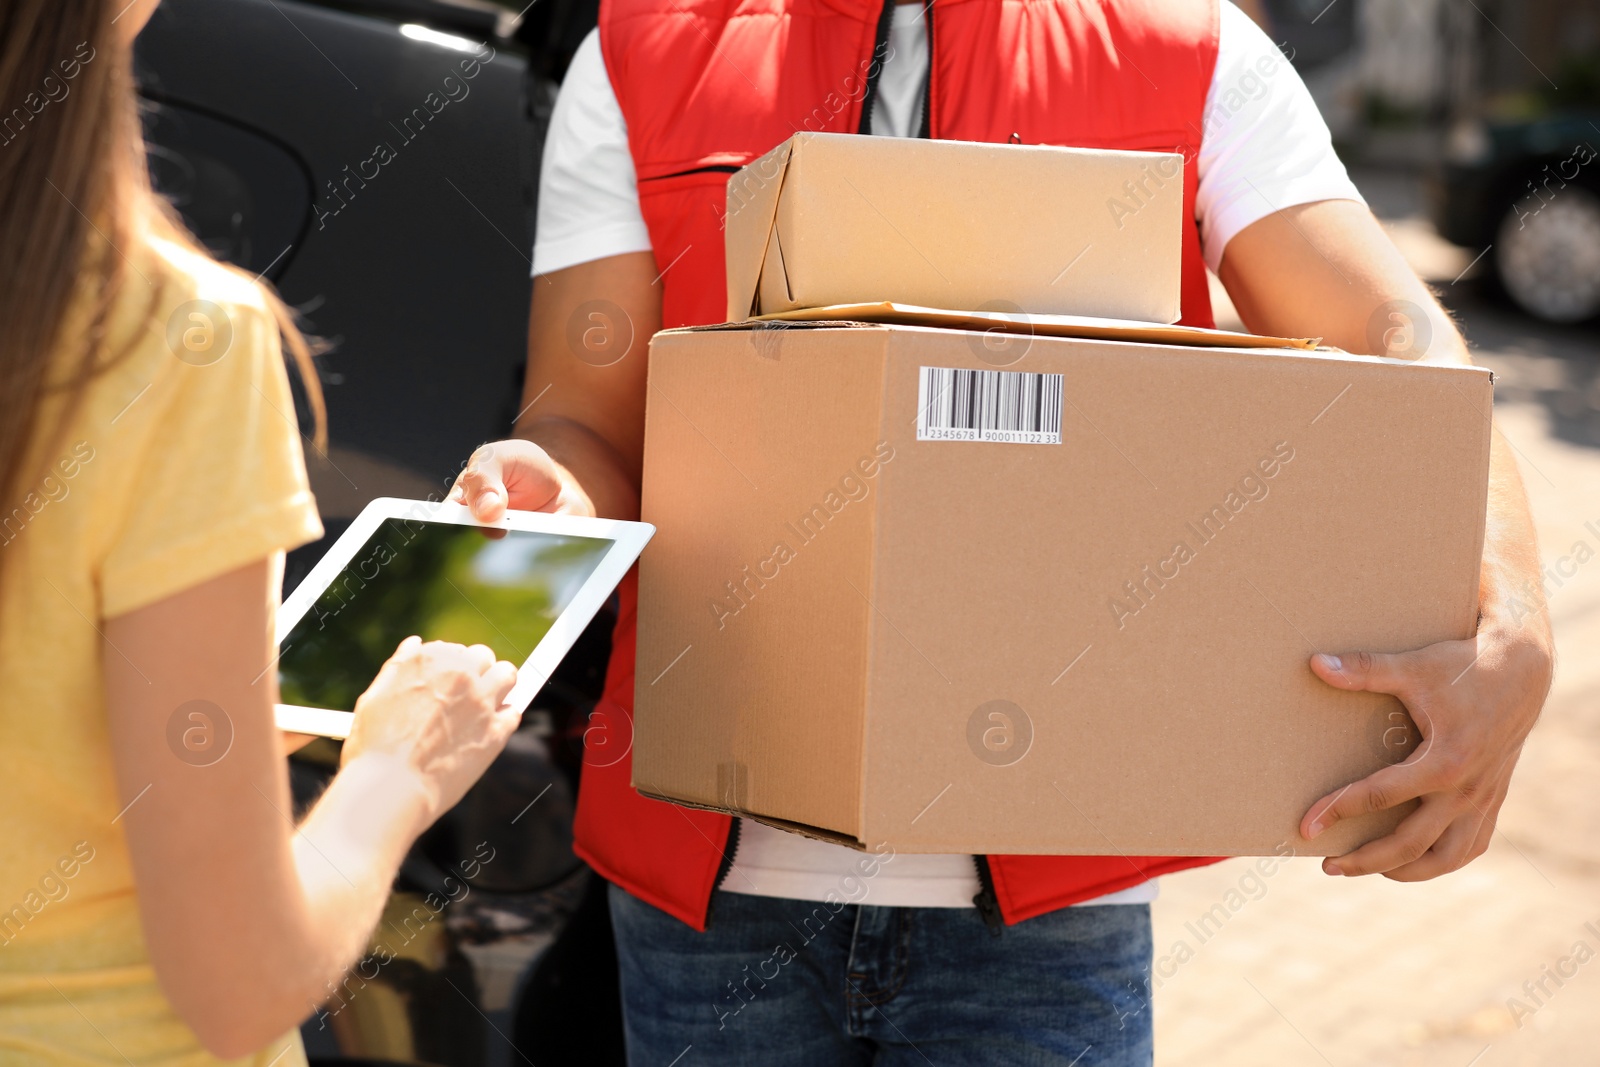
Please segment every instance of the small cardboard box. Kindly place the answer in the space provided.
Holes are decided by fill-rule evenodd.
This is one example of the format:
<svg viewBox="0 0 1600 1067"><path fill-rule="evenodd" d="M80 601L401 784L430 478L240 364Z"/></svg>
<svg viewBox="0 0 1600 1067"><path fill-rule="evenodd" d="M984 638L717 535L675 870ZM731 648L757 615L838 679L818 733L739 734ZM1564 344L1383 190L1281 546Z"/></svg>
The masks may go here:
<svg viewBox="0 0 1600 1067"><path fill-rule="evenodd" d="M735 322L753 315L874 300L959 310L998 309L1173 323L1179 317L1184 158L1177 154L801 133L729 177L726 222L728 319Z"/></svg>
<svg viewBox="0 0 1600 1067"><path fill-rule="evenodd" d="M986 333L902 324L928 318L899 308L886 324L808 322L782 330L756 323L659 333L651 344L642 516L660 530L641 562L633 783L645 795L743 814L831 840L915 852L1176 855L1270 854L1286 840L1302 854L1339 854L1394 827L1405 810L1344 822L1309 844L1296 833L1301 815L1323 794L1407 756L1420 737L1395 698L1330 689L1307 668L1313 651L1406 650L1473 633L1486 503L1492 387L1488 371L1299 349L1216 348L1166 343L1160 327L1129 327L1130 340L1033 335L998 350ZM1166 340L1195 341L1196 332L1173 328Z"/></svg>

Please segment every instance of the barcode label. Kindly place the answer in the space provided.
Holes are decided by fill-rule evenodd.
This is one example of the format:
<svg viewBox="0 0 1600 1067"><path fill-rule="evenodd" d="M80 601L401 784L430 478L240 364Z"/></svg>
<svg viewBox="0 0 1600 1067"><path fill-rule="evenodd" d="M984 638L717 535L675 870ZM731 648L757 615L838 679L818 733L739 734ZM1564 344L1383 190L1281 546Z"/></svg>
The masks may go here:
<svg viewBox="0 0 1600 1067"><path fill-rule="evenodd" d="M933 367L920 367L918 398L917 439L928 441L971 441L1040 444L1061 444L1063 375L1053 374Z"/></svg>

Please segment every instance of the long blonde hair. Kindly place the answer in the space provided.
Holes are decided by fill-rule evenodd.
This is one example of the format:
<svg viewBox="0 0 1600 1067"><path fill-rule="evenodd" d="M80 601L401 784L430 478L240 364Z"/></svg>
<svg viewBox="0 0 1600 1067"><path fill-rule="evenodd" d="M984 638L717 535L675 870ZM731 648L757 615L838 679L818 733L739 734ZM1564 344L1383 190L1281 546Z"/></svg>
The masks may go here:
<svg viewBox="0 0 1600 1067"><path fill-rule="evenodd" d="M127 0L0 0L0 261L8 274L0 290L0 487L7 502L33 474L22 469L34 438L65 431L90 381L126 353L108 350L107 322L123 291L129 267L123 253L147 232L202 252L168 206L151 192L131 67L131 51L113 24ZM283 303L267 292L315 417L317 448L325 442L325 408L310 350ZM39 426L45 393L57 390L67 393L55 426ZM95 293L85 324L68 323L84 292ZM69 336L88 338L77 352L57 352ZM153 316L161 296L157 291L149 309ZM68 361L54 372L58 357Z"/></svg>

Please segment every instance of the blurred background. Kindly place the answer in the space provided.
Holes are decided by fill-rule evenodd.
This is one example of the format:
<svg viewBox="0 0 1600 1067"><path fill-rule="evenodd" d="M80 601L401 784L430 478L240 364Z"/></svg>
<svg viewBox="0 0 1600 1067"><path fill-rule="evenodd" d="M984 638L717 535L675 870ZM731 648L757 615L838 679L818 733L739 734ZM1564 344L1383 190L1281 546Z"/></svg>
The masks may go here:
<svg viewBox="0 0 1600 1067"><path fill-rule="evenodd" d="M1243 859L1164 879L1156 914L1155 1014L1158 1064L1500 1065L1594 1063L1600 1042L1600 736L1600 327L1600 0L1254 0L1242 4L1289 56L1314 95L1359 186L1409 261L1440 294L1497 380L1497 420L1518 454L1536 512L1561 657L1552 698L1525 751L1491 851L1466 871L1420 886L1326 879L1312 860L1291 861L1263 878ZM333 445L307 457L329 537L293 555L289 587L373 496L440 497L475 445L504 434L519 407L538 163L544 127L567 61L596 18L596 0L495 3L449 0L165 0L138 46L154 178L213 252L271 280L332 348L322 361ZM471 1066L621 1062L611 937L597 882L570 853L570 824L584 729L606 660L611 616L601 613L486 780L423 840L406 863L377 942L393 960L362 969L303 1030L313 1058L359 1057ZM315 744L292 767L298 800L308 804L338 760L332 743ZM1239 325L1215 285L1220 326Z"/></svg>

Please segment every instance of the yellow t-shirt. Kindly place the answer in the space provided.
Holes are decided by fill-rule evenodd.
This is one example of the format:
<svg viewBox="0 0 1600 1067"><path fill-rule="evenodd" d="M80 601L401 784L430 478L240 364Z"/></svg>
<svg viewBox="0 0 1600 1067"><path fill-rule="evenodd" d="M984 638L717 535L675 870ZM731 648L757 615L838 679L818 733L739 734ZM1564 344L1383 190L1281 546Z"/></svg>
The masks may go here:
<svg viewBox="0 0 1600 1067"><path fill-rule="evenodd" d="M114 780L101 675L101 620L148 605L275 552L313 540L322 533L307 479L277 327L258 286L176 245L148 236L124 251L133 266L110 323L110 341L135 340L129 356L93 379L65 436L48 444L37 434L34 483L0 504L0 893L0 1064L193 1065L216 1063L170 1007L148 962ZM297 1031L243 1062L289 1067L306 1063Z"/></svg>

